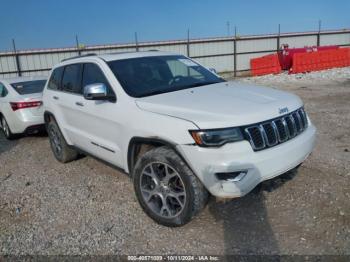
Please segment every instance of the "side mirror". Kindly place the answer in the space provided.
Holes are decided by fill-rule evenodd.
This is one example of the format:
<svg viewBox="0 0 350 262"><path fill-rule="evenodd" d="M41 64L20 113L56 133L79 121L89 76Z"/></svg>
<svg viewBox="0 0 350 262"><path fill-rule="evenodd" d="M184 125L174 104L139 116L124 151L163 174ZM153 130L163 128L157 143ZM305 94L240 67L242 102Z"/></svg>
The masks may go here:
<svg viewBox="0 0 350 262"><path fill-rule="evenodd" d="M87 85L84 87L83 94L85 99L88 100L110 100L111 98L107 93L107 87L105 84L101 83L97 83L93 84Z"/></svg>

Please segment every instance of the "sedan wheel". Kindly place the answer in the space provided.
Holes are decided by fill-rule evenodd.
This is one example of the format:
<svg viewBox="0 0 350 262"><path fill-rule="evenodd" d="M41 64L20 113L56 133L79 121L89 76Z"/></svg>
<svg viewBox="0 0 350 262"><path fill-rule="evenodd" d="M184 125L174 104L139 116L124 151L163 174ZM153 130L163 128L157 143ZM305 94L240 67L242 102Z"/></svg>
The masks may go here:
<svg viewBox="0 0 350 262"><path fill-rule="evenodd" d="M3 116L1 119L1 124L2 130L6 138L9 139L13 137L11 136L13 136L9 127L5 118Z"/></svg>

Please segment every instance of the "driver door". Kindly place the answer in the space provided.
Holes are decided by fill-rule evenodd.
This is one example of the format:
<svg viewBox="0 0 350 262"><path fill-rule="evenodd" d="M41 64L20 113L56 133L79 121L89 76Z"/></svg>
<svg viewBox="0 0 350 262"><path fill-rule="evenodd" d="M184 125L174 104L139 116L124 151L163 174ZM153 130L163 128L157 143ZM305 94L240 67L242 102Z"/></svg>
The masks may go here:
<svg viewBox="0 0 350 262"><path fill-rule="evenodd" d="M120 147L121 141L119 141L121 129L118 117L118 103L105 100L86 100L83 95L84 87L91 84L102 83L107 87L107 93L110 95L115 96L115 94L103 72L97 64L91 63L84 63L82 68L81 95L76 97L75 105L77 110L80 112L75 125L79 127L79 134L74 139L81 149L94 155L99 158L112 163L118 166L122 166L122 156Z"/></svg>

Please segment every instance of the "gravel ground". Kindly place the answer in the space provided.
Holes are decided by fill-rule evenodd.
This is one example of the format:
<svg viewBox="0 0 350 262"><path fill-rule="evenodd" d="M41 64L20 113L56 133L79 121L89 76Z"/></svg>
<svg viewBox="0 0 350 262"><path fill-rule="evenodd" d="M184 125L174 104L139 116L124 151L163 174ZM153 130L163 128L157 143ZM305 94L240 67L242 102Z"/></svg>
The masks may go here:
<svg viewBox="0 0 350 262"><path fill-rule="evenodd" d="M298 94L305 102L307 111L318 129L317 145L313 154L296 172L289 172L276 179L264 183L245 197L225 202L217 202L212 198L205 210L190 223L180 228L167 228L156 224L143 213L135 197L130 179L124 174L90 157L85 157L65 165L57 162L51 153L47 137L43 136L24 137L8 142L0 135L0 254L72 254L200 254L350 254L350 87L350 73L349 68L340 74L330 71L316 73L322 76L333 75L327 78L308 75L283 75L240 79L240 81L251 82L272 86Z"/></svg>

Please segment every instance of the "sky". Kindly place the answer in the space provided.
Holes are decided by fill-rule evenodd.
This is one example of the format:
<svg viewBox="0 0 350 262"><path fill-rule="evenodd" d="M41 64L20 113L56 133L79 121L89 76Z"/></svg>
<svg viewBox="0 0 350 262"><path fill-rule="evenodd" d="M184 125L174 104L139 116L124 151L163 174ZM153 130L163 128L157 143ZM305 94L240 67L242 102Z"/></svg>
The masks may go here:
<svg viewBox="0 0 350 262"><path fill-rule="evenodd" d="M318 21L322 20L322 29L335 29L350 28L350 0L285 1L277 0L266 1L250 0L158 0L53 0L0 0L1 13L0 18L0 51L12 50L12 39L15 39L17 49L29 49L67 47L75 45L75 35L78 35L79 42L86 45L90 45L133 42L136 31L140 42L147 41L185 39L189 28L191 38L226 36L233 33L236 25L238 35L273 33L277 32L280 23L282 32L291 32L310 31L318 29Z"/></svg>

